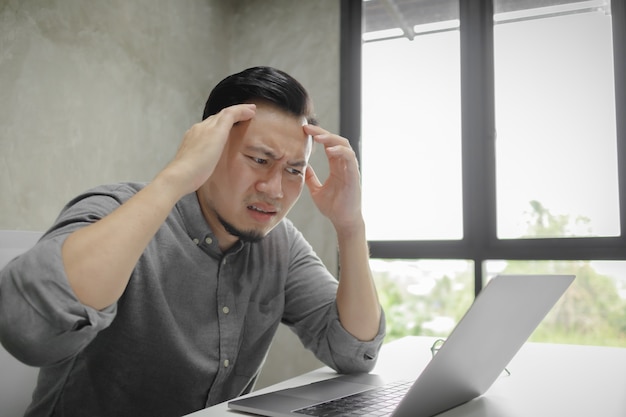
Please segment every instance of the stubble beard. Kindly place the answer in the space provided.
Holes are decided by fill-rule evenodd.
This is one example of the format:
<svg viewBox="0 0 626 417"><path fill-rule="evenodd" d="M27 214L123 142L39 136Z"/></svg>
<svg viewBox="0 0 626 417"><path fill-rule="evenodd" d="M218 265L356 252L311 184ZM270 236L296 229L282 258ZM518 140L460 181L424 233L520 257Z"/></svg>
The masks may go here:
<svg viewBox="0 0 626 417"><path fill-rule="evenodd" d="M253 243L261 241L265 237L261 232L254 230L247 230L247 231L239 229L227 221L221 216L218 213L217 216L218 220L227 232L232 235L240 239L241 241L246 242Z"/></svg>

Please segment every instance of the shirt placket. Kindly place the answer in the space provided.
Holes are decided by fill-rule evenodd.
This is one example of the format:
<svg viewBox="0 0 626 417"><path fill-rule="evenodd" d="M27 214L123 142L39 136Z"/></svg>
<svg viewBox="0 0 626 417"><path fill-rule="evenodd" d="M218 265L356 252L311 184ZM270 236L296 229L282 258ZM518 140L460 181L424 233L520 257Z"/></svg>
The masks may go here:
<svg viewBox="0 0 626 417"><path fill-rule="evenodd" d="M217 279L217 290L216 305L218 320L219 342L219 363L213 387L209 393L207 400L207 404L212 403L214 398L222 398L222 389L220 388L226 384L237 360L237 349L240 331L237 318L237 312L235 294L233 287L233 279L236 279L233 273L235 255L231 254L227 254L221 259Z"/></svg>

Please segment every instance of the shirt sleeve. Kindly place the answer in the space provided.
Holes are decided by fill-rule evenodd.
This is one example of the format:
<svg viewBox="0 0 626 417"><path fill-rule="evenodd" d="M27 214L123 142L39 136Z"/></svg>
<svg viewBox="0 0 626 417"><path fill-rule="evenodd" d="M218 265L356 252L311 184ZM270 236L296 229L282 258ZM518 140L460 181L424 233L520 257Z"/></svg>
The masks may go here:
<svg viewBox="0 0 626 417"><path fill-rule="evenodd" d="M66 206L53 226L32 249L11 261L0 273L0 340L6 349L19 360L31 366L46 366L56 364L77 354L95 338L98 332L109 326L116 314L116 304L99 311L84 305L78 300L68 282L61 255L61 247L67 236L76 230L100 219L120 205L122 201L113 194L94 190L76 198Z"/></svg>
<svg viewBox="0 0 626 417"><path fill-rule="evenodd" d="M339 320L336 302L337 280L327 269L301 234L294 228L294 238L291 248L292 258L290 272L285 291L285 309L283 320L298 336L306 348L312 351L318 359L338 372L343 373L369 372L373 369L385 336L385 315L382 311L378 334L370 341L360 341L344 329Z"/></svg>
<svg viewBox="0 0 626 417"><path fill-rule="evenodd" d="M352 373L367 372L371 371L376 363L377 357L385 336L385 318L384 313L381 309L381 316L378 333L374 339L370 341L361 341L357 339L345 330L339 320L336 305L334 303L329 316L332 317L327 337L328 342L321 351L320 358L325 356L332 358L332 362L322 359L321 360L340 373Z"/></svg>

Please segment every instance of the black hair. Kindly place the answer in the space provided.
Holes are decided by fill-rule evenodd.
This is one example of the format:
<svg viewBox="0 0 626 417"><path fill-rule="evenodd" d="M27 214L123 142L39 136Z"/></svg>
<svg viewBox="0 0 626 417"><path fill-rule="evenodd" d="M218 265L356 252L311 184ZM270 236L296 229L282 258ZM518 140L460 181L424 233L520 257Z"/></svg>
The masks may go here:
<svg viewBox="0 0 626 417"><path fill-rule="evenodd" d="M252 101L263 101L268 102L297 117L306 117L309 123L313 123L312 106L308 93L301 83L283 71L271 67L259 66L250 68L225 78L216 85L209 95L203 114L203 120L229 106L237 104L248 103Z"/></svg>

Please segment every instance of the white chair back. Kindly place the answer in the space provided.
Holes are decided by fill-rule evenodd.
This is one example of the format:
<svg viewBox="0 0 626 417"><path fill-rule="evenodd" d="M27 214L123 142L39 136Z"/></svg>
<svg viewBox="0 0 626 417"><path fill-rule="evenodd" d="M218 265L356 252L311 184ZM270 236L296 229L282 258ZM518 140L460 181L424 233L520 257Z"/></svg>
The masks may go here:
<svg viewBox="0 0 626 417"><path fill-rule="evenodd" d="M23 416L25 410L30 403L33 390L35 386L38 372L38 368L28 366L18 361L0 345L0 416L14 417ZM0 271L10 260L31 248L42 236L42 232L0 230Z"/></svg>

